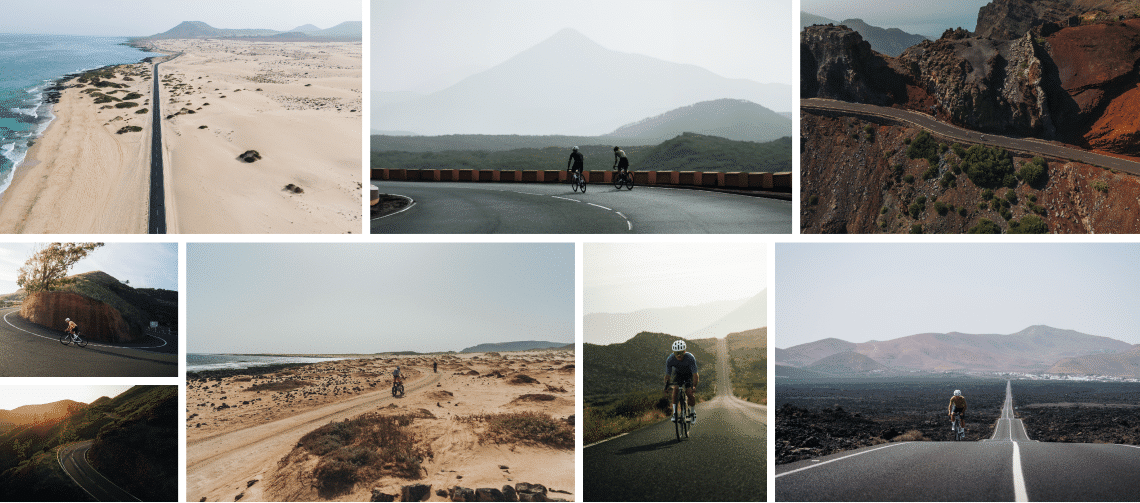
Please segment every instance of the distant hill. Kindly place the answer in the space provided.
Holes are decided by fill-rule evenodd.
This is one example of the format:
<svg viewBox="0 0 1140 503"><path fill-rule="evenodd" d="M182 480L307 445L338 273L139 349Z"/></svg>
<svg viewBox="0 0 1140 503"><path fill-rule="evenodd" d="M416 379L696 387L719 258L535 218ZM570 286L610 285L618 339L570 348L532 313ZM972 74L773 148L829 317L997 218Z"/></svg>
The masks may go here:
<svg viewBox="0 0 1140 503"><path fill-rule="evenodd" d="M692 306L646 309L625 313L593 313L585 315L583 321L584 339L596 343L615 343L624 341L637 334L644 332L679 334L693 334L699 332L729 315L752 300L752 298L727 301L720 301ZM758 328L762 322L734 330Z"/></svg>
<svg viewBox="0 0 1140 503"><path fill-rule="evenodd" d="M862 375L889 370L886 366L866 356L854 351L846 351L828 356L814 362L803 369L805 370L839 376Z"/></svg>
<svg viewBox="0 0 1140 503"><path fill-rule="evenodd" d="M1140 378L1140 344L1129 349L1116 353L1087 355L1062 359L1049 368L1048 373L1078 375L1095 375Z"/></svg>
<svg viewBox="0 0 1140 503"><path fill-rule="evenodd" d="M613 395L663 389L665 361L669 354L672 343L680 338L672 335L661 333L642 332L625 342L606 345L584 344L582 359L585 369L583 373L585 396ZM707 351L697 344L689 344L688 350L696 357L701 377L701 386L711 385L715 380L715 355Z"/></svg>
<svg viewBox="0 0 1140 503"><path fill-rule="evenodd" d="M827 338L818 341L802 344L781 350L777 348L776 354L777 364L800 367L804 367L822 358L838 353L855 349L855 344L835 338Z"/></svg>
<svg viewBox="0 0 1140 503"><path fill-rule="evenodd" d="M18 426L37 424L54 423L73 414L77 411L87 407L86 404L70 400L63 400L46 404L26 405L10 410L0 410L0 423Z"/></svg>
<svg viewBox="0 0 1140 503"><path fill-rule="evenodd" d="M905 49L929 39L925 35L911 34L896 28L890 28L886 29L868 24L861 19L854 18L845 20L840 22L801 11L801 28L813 25L824 24L845 25L860 34L864 40L868 42L875 51L895 57L899 56Z"/></svg>
<svg viewBox="0 0 1140 503"><path fill-rule="evenodd" d="M295 28L288 31L296 32L309 33L318 31L322 30L320 28L314 25L310 24L306 24Z"/></svg>
<svg viewBox="0 0 1140 503"><path fill-rule="evenodd" d="M758 143L747 141L735 141L713 136L700 135L693 133L686 133L647 150L638 159L628 155L632 170L646 170L724 172L787 172L792 170L792 137L785 137L765 143Z"/></svg>
<svg viewBox="0 0 1140 503"><path fill-rule="evenodd" d="M269 39L302 38L315 37L327 39L361 39L363 35L362 22L356 21L345 22L331 28L323 30L311 24L307 24L287 32L268 29L230 29L216 28L202 21L185 21L167 31L146 37L142 39L182 39L205 38L265 38Z"/></svg>
<svg viewBox="0 0 1140 503"><path fill-rule="evenodd" d="M791 120L751 101L738 99L719 99L693 104L623 126L602 137L655 139L662 141L675 137L685 132L689 132L739 141L766 142L785 137L792 137Z"/></svg>
<svg viewBox="0 0 1140 503"><path fill-rule="evenodd" d="M531 341L517 341L515 342L493 343L486 343L463 349L459 353L497 352L520 351L524 351L542 349L561 348L567 345L565 342Z"/></svg>
<svg viewBox="0 0 1140 503"><path fill-rule="evenodd" d="M777 364L775 367L775 376L777 380L782 379L789 379L793 380L804 379L818 379L830 377L828 375L792 366L782 365Z"/></svg>
<svg viewBox="0 0 1140 503"><path fill-rule="evenodd" d="M697 339L709 337L716 338L724 337L729 334L746 331L750 334L755 330L767 326L767 298L766 289L748 299L741 305L710 324L686 335L685 339ZM730 352L732 347L730 343Z"/></svg>
<svg viewBox="0 0 1140 503"><path fill-rule="evenodd" d="M703 101L725 98L745 99L776 111L791 111L795 106L791 85L765 84L743 79L729 79L693 65L673 63L650 57L606 49L575 30L567 28L496 66L470 76L443 90L407 102L376 106L372 112L370 127L382 130L414 131L426 135L465 134L553 134L583 136L604 134L632 121Z"/></svg>

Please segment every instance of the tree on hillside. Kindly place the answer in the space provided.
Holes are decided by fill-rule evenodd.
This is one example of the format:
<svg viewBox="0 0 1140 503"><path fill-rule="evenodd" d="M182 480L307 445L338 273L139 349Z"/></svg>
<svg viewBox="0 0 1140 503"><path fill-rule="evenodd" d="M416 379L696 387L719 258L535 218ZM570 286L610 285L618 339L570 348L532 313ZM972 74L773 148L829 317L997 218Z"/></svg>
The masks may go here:
<svg viewBox="0 0 1140 503"><path fill-rule="evenodd" d="M29 293L54 290L61 286L69 269L95 249L105 244L88 242L86 243L52 243L39 247L32 256L19 271L17 284Z"/></svg>

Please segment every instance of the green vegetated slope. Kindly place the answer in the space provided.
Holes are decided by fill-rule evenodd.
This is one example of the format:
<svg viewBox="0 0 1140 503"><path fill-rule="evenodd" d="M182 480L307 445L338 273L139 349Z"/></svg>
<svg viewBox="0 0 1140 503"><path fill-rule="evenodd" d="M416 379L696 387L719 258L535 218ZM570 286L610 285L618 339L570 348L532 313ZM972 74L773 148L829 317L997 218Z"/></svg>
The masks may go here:
<svg viewBox="0 0 1140 503"><path fill-rule="evenodd" d="M685 133L657 145L635 145L633 140L592 137L580 142L566 142L555 146L533 147L493 151L481 150L411 151L389 150L379 151L374 135L370 166L375 169L469 169L536 170L566 169L572 146L579 146L585 157L584 165L586 170L609 170L614 165L613 146L619 146L627 153L631 170L749 172L772 172L791 171L792 146L790 136L763 143L729 140L713 136ZM408 137L421 138L420 142L430 142L432 137Z"/></svg>
<svg viewBox="0 0 1140 503"><path fill-rule="evenodd" d="M733 394L738 397L756 403L767 404L767 345L766 327L753 330L729 334L726 338L729 353Z"/></svg>
<svg viewBox="0 0 1140 503"><path fill-rule="evenodd" d="M178 327L178 291L147 288L134 288L101 271L94 271L71 276L68 283L60 290L73 292L108 304L119 311L130 326L132 333L145 331L151 321L157 321L163 326Z"/></svg>
<svg viewBox="0 0 1140 503"><path fill-rule="evenodd" d="M59 446L86 440L95 440L90 453L90 461L99 471L121 487L145 501L173 501L177 499L177 386L136 386L112 399L104 397L86 406L78 407L69 416L57 421L9 427L0 436L0 487L4 488L5 499L13 501L86 501L87 497L58 466L56 450Z"/></svg>

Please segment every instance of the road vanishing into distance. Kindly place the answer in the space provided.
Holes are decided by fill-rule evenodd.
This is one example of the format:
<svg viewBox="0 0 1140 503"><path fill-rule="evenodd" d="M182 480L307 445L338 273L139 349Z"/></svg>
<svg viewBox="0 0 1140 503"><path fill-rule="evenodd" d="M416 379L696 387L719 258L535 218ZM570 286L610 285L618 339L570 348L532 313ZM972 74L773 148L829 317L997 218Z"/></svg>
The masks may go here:
<svg viewBox="0 0 1140 503"><path fill-rule="evenodd" d="M1070 160L1140 175L1140 162L1131 161L1115 157L1058 145L1047 141L1029 138L1016 138L973 131L942 122L929 115L917 112L873 105L815 98L801 99L801 110L821 110L852 113L890 118L903 121L942 136L964 142L998 146L1011 150Z"/></svg>
<svg viewBox="0 0 1140 503"><path fill-rule="evenodd" d="M472 183L454 182L398 182L372 181L382 192L409 197L415 202L403 211L371 220L371 233L501 233L518 234L541 233L664 233L683 234L790 233L792 229L792 202L788 201L700 190L634 186L633 190L615 189L613 184L589 184L586 193L574 192L569 184Z"/></svg>
<svg viewBox="0 0 1140 503"><path fill-rule="evenodd" d="M176 340L151 337L141 343L127 344L114 344L92 341L83 349L73 344L64 345L59 342L62 331L49 329L29 322L19 316L18 308L0 309L0 376L51 377L177 377L179 372Z"/></svg>
<svg viewBox="0 0 1140 503"><path fill-rule="evenodd" d="M776 467L776 501L1135 501L1140 492L1140 447L1127 445L1070 443L1044 443L1030 440L1020 419L1014 418L1011 387L1007 380L1006 400L993 437L979 442L903 442L869 447ZM949 420L945 425L949 436Z"/></svg>
<svg viewBox="0 0 1140 503"><path fill-rule="evenodd" d="M717 395L712 400L697 404L697 420L690 432L690 438L677 442L673 423L666 420L651 426L586 447L583 454L584 501L767 501L767 407L744 401L732 396L726 342L720 338L718 345Z"/></svg>
<svg viewBox="0 0 1140 503"><path fill-rule="evenodd" d="M101 502L141 501L116 485L101 474L90 465L87 460L87 454L92 444L91 440L60 447L57 452L57 459L64 472L80 487L94 499Z"/></svg>
<svg viewBox="0 0 1140 503"><path fill-rule="evenodd" d="M164 199L163 163L161 133L161 117L160 108L161 102L159 88L159 63L155 62L153 66L153 83L154 87L151 102L153 106L151 127L152 133L152 146L150 158L151 164L148 233L153 234L163 234L167 233Z"/></svg>

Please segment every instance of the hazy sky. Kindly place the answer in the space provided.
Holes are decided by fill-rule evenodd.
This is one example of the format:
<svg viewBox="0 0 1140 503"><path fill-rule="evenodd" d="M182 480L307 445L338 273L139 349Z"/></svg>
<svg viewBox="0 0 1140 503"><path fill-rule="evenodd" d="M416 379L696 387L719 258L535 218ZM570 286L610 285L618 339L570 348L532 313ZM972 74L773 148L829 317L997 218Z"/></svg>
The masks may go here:
<svg viewBox="0 0 1140 503"><path fill-rule="evenodd" d="M725 300L739 300L755 296L767 287L766 244L762 243L585 243L583 262L584 314L603 313L631 313L642 309L690 306Z"/></svg>
<svg viewBox="0 0 1140 503"><path fill-rule="evenodd" d="M323 29L347 21L362 21L364 11L360 0L83 0L54 0L50 1L5 1L0 21L0 33L25 33L48 34L124 36L145 36L164 32L184 21L202 21L216 28L259 28L285 31L306 24L313 24Z"/></svg>
<svg viewBox="0 0 1140 503"><path fill-rule="evenodd" d="M979 9L991 0L962 0L944 1L922 0L878 0L874 1L826 0L801 0L801 10L837 21L855 18L861 19L869 24L885 28L898 28L909 33L915 33L937 38L948 28L961 27L971 31L975 29Z"/></svg>
<svg viewBox="0 0 1140 503"><path fill-rule="evenodd" d="M112 398L131 388L134 385L79 385L57 386L35 385L23 385L21 386L0 386L0 410L11 410L24 405L34 405L50 403L67 399L89 404L101 397L105 396Z"/></svg>
<svg viewBox="0 0 1140 503"><path fill-rule="evenodd" d="M523 0L373 0L371 4L371 86L374 91L401 91L434 92L480 70L488 69L548 38L564 28L573 28L603 47L618 51L642 54L669 61L698 65L724 77L749 79L762 83L798 84L797 22L790 0L585 0L560 2Z"/></svg>
<svg viewBox="0 0 1140 503"><path fill-rule="evenodd" d="M93 271L102 271L122 281L129 281L132 287L158 288L178 291L178 243L106 243L105 246L96 249L78 263L69 271L69 275ZM13 293L19 288L16 283L19 270L34 253L37 243L0 243L0 294Z"/></svg>
<svg viewBox="0 0 1140 503"><path fill-rule="evenodd" d="M187 347L189 353L372 353L388 351L458 351L476 344L528 340L574 343L574 246L570 244L331 244L189 244L187 251Z"/></svg>
<svg viewBox="0 0 1140 503"><path fill-rule="evenodd" d="M856 342L891 339L922 333L1012 334L1035 324L1117 339L1133 344L1140 343L1140 244L776 244L775 347L785 348L830 337Z"/></svg>

